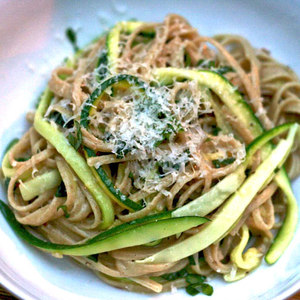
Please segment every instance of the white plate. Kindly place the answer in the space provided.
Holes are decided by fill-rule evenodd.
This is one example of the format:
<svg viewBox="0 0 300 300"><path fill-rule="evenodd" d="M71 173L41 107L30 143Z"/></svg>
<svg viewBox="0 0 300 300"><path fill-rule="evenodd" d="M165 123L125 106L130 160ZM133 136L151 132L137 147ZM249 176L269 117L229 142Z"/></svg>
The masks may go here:
<svg viewBox="0 0 300 300"><path fill-rule="evenodd" d="M24 132L25 120L25 112L32 107L37 96L45 86L51 70L73 51L64 37L65 28L71 26L78 30L78 38L82 46L103 30L118 20L125 20L133 17L147 21L161 21L167 13L173 12L183 14L204 36L219 33L235 33L245 35L255 46L268 48L277 59L289 65L300 74L300 45L299 41L300 31L300 1L263 1L259 0L239 1L202 1L130 0L125 5L123 0L109 1L56 1L46 0L24 1L14 0L6 1L0 0L0 106L1 116L0 120L1 154L11 138L18 137ZM183 291L173 294L154 296L134 294L116 289L103 283L90 271L86 270L67 259L56 259L33 248L17 239L1 215L0 218L0 282L19 297L26 299L122 299L192 299ZM214 299L283 299L297 290L300 286L300 232L299 227L295 238L283 257L272 268L264 264L244 280L230 284L226 284L220 280L213 280ZM292 183L299 201L300 192L300 179ZM1 190L1 198L5 199L5 192Z"/></svg>

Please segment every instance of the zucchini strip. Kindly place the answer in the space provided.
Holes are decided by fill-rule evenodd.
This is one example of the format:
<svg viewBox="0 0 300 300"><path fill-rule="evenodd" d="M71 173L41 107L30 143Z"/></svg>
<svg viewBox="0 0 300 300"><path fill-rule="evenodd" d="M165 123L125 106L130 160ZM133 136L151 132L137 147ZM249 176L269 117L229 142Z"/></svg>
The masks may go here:
<svg viewBox="0 0 300 300"><path fill-rule="evenodd" d="M101 97L107 88L119 83L123 82L127 82L133 85L139 86L138 87L142 90L140 91L145 91L145 89L147 85L146 83L135 76L125 74L120 74L110 78L102 82L99 87L94 90L93 92L85 102L83 107L81 113L80 125L84 127L84 128L88 128L89 126L89 119L90 115L94 112L95 108L101 99Z"/></svg>
<svg viewBox="0 0 300 300"><path fill-rule="evenodd" d="M262 256L262 254L256 249L258 248L251 248L247 249L245 253L243 253L246 247L249 240L250 235L249 234L249 230L247 226L243 224L242 229L241 242L233 249L230 255L232 262L234 262L238 268L240 268L249 271L254 269L259 266L260 262L260 256Z"/></svg>
<svg viewBox="0 0 300 300"><path fill-rule="evenodd" d="M159 68L154 71L153 75L163 84L171 84L175 79L180 80L195 80L201 85L209 87L213 92L217 94L224 103L244 126L249 129L255 138L263 133L264 129L259 120L234 86L224 77L216 72L205 70L198 71L173 68ZM275 263L280 257L289 244L296 229L298 216L292 223L290 217L285 219L282 227L289 228L285 229L286 235L281 234L279 239L276 237L272 246L272 255L266 254L265 258L268 263ZM289 213L294 217L298 215L298 206L291 187L290 181L284 168L281 168L275 177L275 181L282 190L288 199L287 204L287 211L293 211ZM272 148L272 144L268 143L262 150L262 156L264 160L269 154ZM275 257L275 252L277 253Z"/></svg>
<svg viewBox="0 0 300 300"><path fill-rule="evenodd" d="M245 171L255 152L263 147L275 137L281 134L295 126L295 123L288 123L276 127L264 133L250 143L247 147L246 154L246 158L244 162L238 167L236 171L228 175L219 182L206 193L187 204L179 208L172 212L172 216L176 217L181 216L190 216L194 215L199 216L204 216L210 213L217 208L232 194L238 189L245 179Z"/></svg>
<svg viewBox="0 0 300 300"><path fill-rule="evenodd" d="M124 74L120 74L110 78L102 82L98 88L94 90L94 91L84 104L81 114L81 118L80 123L84 128L88 129L90 120L90 116L94 113L95 108L101 99L102 96L106 89L113 86L115 84L119 84L125 82L139 87L142 93L145 91L147 84L139 79L140 78L130 75ZM116 202L120 205L132 211L136 211L142 209L142 205L135 202L130 199L120 191L116 189L111 181L106 174L101 166L97 168L91 167L91 169L101 187L110 198L112 200ZM95 152L89 148L85 147L85 151L86 157L90 157L95 156Z"/></svg>
<svg viewBox="0 0 300 300"><path fill-rule="evenodd" d="M10 178L14 176L15 172L15 169L10 165L9 158L8 159L9 152L19 141L19 139L15 138L17 139L13 139L6 148L4 152L4 156L2 162L2 169L3 173L6 178Z"/></svg>
<svg viewBox="0 0 300 300"><path fill-rule="evenodd" d="M46 191L58 186L61 182L61 177L59 171L55 169L48 172L38 176L30 180L23 182L21 182L20 186L20 190L23 200L27 201L30 200Z"/></svg>
<svg viewBox="0 0 300 300"><path fill-rule="evenodd" d="M198 82L199 84L209 88L223 101L226 106L228 106L241 123L248 127L256 137L260 135L263 131L260 122L255 115L247 103L246 103L241 95L233 85L224 77L217 73L213 71L207 70L203 70L199 71L173 68L158 68L153 71L153 76L157 78L161 84L171 84L175 80L193 80Z"/></svg>
<svg viewBox="0 0 300 300"><path fill-rule="evenodd" d="M123 207L128 209L131 211L136 211L140 210L144 207L143 206L135 202L130 199L124 194L119 190L115 188L113 184L102 167L94 168L96 167L91 167L91 169L98 181L100 186L102 187L105 192L110 198L112 200L116 202ZM87 157L91 157L95 156L95 152L89 148L85 147L85 153Z"/></svg>
<svg viewBox="0 0 300 300"><path fill-rule="evenodd" d="M44 241L36 237L27 231L16 219L13 213L10 209L7 204L0 200L0 209L5 218L18 237L26 241L30 244L48 252L79 256L84 256L101 253L118 249L140 245L152 242L156 240L180 233L193 227L198 226L208 221L208 219L199 217L188 217L170 218L170 213L164 213L150 216L117 226L101 233L83 244L73 245L62 245Z"/></svg>
<svg viewBox="0 0 300 300"><path fill-rule="evenodd" d="M277 146L273 149L271 153L260 165L256 170L254 174L250 175L239 189L228 199L224 205L216 214L214 218L211 222L204 226L202 230L198 233L180 243L165 249L143 260L138 260L139 263L162 263L173 262L189 256L204 249L210 245L220 240L229 232L239 219L243 212L255 196L261 189L265 183L274 173L274 171L284 163L291 150L299 125L297 124L293 124L290 129L287 139L281 140Z"/></svg>
<svg viewBox="0 0 300 300"><path fill-rule="evenodd" d="M135 21L131 21L127 22L120 22L118 23L112 28L108 34L107 39L106 45L107 49L107 56L109 68L111 73L113 74L117 73L117 65L119 54L119 49L120 35L122 32L129 33L133 32L135 29L144 24L143 22Z"/></svg>
<svg viewBox="0 0 300 300"><path fill-rule="evenodd" d="M285 219L274 240L265 257L265 261L269 264L275 263L280 257L287 247L291 241L293 237L293 230L291 233L291 229L296 228L298 221L298 208L297 201L292 191L289 179L286 172L283 172L283 175L278 177L276 182L286 196L287 204L287 209Z"/></svg>
<svg viewBox="0 0 300 300"><path fill-rule="evenodd" d="M187 216L205 216L217 208L232 194L237 190L246 178L245 173L246 166L244 164L240 166L235 172L230 174L223 179L219 182L206 193L187 204L179 208L172 212L172 217Z"/></svg>
<svg viewBox="0 0 300 300"><path fill-rule="evenodd" d="M49 124L43 117L50 102L53 94L47 89L46 89L35 115L34 123L34 127L37 131L40 134L51 143L73 169L77 175L83 182L98 204L102 213L102 219L101 228L107 228L113 223L114 217L114 212L112 204L110 200L99 186L92 172L84 159L69 143L65 137L60 131Z"/></svg>

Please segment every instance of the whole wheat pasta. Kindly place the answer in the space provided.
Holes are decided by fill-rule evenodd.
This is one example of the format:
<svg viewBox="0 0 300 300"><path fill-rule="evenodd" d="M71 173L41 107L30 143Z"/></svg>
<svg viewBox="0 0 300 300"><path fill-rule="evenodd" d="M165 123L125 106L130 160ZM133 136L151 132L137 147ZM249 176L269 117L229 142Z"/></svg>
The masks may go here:
<svg viewBox="0 0 300 300"><path fill-rule="evenodd" d="M131 226L141 219L161 213L165 215L192 203L212 192L216 186L229 176L238 172L247 160L247 146L256 138L252 129L241 123L236 113L212 89L193 80L174 79L172 83L164 84L158 80L155 72L162 68L209 72L225 77L234 90L241 93L265 129L289 122L300 122L300 81L292 70L274 59L266 49L256 49L242 36L226 34L204 37L181 16L170 14L161 23L121 22L53 71L48 85L50 101L41 119L64 136L65 144L77 152L79 164L85 164L98 188L102 191L104 200L109 202L113 216L109 225L110 229L128 222ZM187 240L202 232L202 225L145 244L106 251L88 256L70 255L74 260L95 272L101 280L113 286L131 291L160 293L191 285L187 278L201 278L221 274L226 278L240 279L236 274L245 275L258 265L246 267L246 257L254 253L259 263L273 238L272 230L281 226L287 205L283 193L279 193L274 173L248 205L232 228L220 239L190 256L173 262L144 264L140 261ZM68 245L82 245L106 231L102 227L105 217L105 212L84 178L89 174L81 174L60 149L45 136L41 135L35 122L23 136L7 153L2 164L3 175L8 180L8 201L19 223L30 226L31 230L53 243ZM286 163L287 174L293 179L300 174L300 143L296 141ZM258 150L242 174L246 177L255 172L263 161L263 151ZM237 188L213 209L204 217L214 220ZM251 232L251 251L245 249ZM30 113L27 118L32 123L35 117ZM276 214L282 219L275 223Z"/></svg>

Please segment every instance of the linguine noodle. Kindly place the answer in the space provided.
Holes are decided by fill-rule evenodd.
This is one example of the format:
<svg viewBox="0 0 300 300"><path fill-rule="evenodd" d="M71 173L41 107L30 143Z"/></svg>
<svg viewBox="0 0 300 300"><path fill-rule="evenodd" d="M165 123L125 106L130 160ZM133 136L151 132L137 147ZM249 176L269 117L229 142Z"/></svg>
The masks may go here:
<svg viewBox="0 0 300 300"><path fill-rule="evenodd" d="M266 130L287 122L300 121L300 82L296 74L288 67L276 61L267 49L256 49L242 36L225 34L208 37L202 35L181 16L171 14L161 23L142 23L130 32L121 31L118 44L119 52L114 62L99 63L99 58L106 53L107 35L103 35L53 71L49 83L52 99L44 118L67 137L77 137L80 130L82 143L77 150L91 168L102 167L114 187L133 202L143 206L140 210L132 211L113 201L114 221L111 227L156 213L181 207L207 193L221 180L238 169L245 159L247 146L255 137L210 90L191 81L176 82L171 85L154 87L150 84L143 93L145 98L153 99L149 106L140 100L140 88L121 84L106 92L98 103L93 104L88 127L77 127L84 105L92 93L106 78L120 74L127 74L138 77L147 83L158 83L152 71L158 68L177 68L218 71L240 91ZM220 240L192 256L193 264L186 258L173 262L153 264L142 264L137 262L173 245L177 244L200 231L201 227L192 228L176 236L165 238L153 245L143 245L111 251L94 256L95 260L82 256L72 256L77 262L96 272L103 281L113 286L131 291L160 293L189 285L182 277L168 281L163 275L189 268L191 273L206 276L222 274L227 281L240 279L253 269L239 263L251 248L258 261L257 266L273 240L275 231L282 223L286 208L285 196L279 190L275 180L271 179L253 199L231 231ZM68 245L81 244L100 233L103 214L90 191L59 152L32 126L8 152L3 161L3 175L10 179L8 187L8 201L18 221L51 242ZM293 179L300 174L300 149L298 140L285 165L289 176ZM28 199L24 199L27 190L42 177L47 178L47 184L41 187ZM259 150L252 161L250 173L255 172L263 158ZM98 155L89 158L85 157L84 147L91 149ZM249 240L251 232L251 247L244 253ZM153 115L157 112L158 123L153 123ZM218 208L205 215L210 219ZM33 116L29 113L28 120L33 122ZM165 118L171 125L164 127ZM247 245L242 246L243 239Z"/></svg>

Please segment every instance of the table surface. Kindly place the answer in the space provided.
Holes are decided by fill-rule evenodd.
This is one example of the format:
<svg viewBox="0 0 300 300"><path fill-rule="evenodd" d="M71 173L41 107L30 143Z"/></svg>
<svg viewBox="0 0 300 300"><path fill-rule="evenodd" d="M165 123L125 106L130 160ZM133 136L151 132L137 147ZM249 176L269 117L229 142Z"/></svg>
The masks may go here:
<svg viewBox="0 0 300 300"><path fill-rule="evenodd" d="M13 296L3 288L0 285L0 299L3 300L16 300L18 299ZM298 293L294 295L287 299L290 300L300 300L300 290Z"/></svg>

